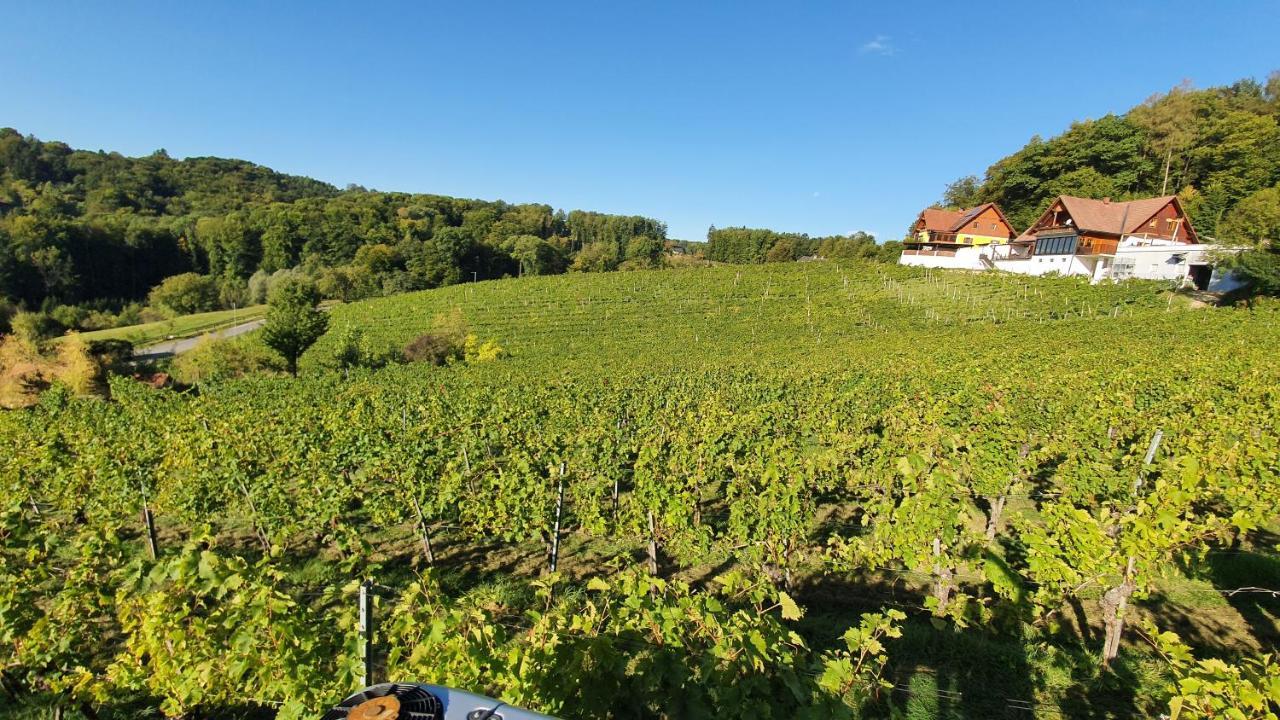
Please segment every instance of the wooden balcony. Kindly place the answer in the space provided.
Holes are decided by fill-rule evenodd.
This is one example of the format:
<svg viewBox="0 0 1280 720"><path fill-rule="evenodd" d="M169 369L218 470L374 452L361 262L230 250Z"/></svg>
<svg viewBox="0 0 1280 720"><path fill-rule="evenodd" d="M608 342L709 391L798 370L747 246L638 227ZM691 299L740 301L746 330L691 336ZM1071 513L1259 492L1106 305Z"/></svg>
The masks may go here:
<svg viewBox="0 0 1280 720"><path fill-rule="evenodd" d="M928 239L920 242L941 244L964 245L972 245L971 239L960 240L958 233L949 233L933 231L927 231Z"/></svg>
<svg viewBox="0 0 1280 720"><path fill-rule="evenodd" d="M1118 249L1119 239L1103 239L1087 237L1081 237L1079 243L1076 254L1088 256L1097 255L1114 255Z"/></svg>

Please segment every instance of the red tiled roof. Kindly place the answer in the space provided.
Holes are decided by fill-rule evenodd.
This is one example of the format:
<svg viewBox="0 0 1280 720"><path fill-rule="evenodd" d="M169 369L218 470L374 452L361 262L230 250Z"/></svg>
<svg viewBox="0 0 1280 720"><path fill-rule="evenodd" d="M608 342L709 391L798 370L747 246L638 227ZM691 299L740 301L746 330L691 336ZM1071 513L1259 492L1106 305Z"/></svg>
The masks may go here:
<svg viewBox="0 0 1280 720"><path fill-rule="evenodd" d="M1079 230L1118 235L1134 232L1157 212L1170 202L1174 200L1176 196L1166 196L1122 202L1111 202L1063 195L1059 199Z"/></svg>
<svg viewBox="0 0 1280 720"><path fill-rule="evenodd" d="M965 211L948 210L937 208L927 208L921 213L921 217L924 221L924 230L946 233L953 231L953 226L964 217Z"/></svg>
<svg viewBox="0 0 1280 720"><path fill-rule="evenodd" d="M1081 232L1114 236L1118 237L1136 232L1156 214L1171 203L1182 220L1182 232L1179 237L1183 243L1199 243L1197 234L1177 197L1173 195L1127 201L1115 202L1063 195L1056 198L1036 222L1014 241L1025 242L1034 240L1038 230L1048 230L1051 223L1054 208L1061 205L1071 219L1071 224ZM1064 222L1060 218L1054 222Z"/></svg>

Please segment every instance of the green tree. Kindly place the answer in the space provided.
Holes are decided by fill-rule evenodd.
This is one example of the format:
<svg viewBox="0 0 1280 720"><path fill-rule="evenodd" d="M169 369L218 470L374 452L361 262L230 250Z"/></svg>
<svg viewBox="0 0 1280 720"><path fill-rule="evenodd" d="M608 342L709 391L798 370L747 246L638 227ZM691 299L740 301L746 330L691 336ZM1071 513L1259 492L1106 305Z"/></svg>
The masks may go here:
<svg viewBox="0 0 1280 720"><path fill-rule="evenodd" d="M960 209L973 207L982 203L982 181L973 174L959 179L947 185L944 191L941 205L945 207Z"/></svg>
<svg viewBox="0 0 1280 720"><path fill-rule="evenodd" d="M1156 95L1131 111L1130 118L1147 133L1147 143L1163 164L1160 195L1165 195L1170 185L1171 171L1176 172L1181 163L1174 165L1175 157L1181 159L1191 147L1195 137L1195 118L1196 106L1195 97L1187 81L1163 95ZM1177 187L1177 177L1171 187Z"/></svg>
<svg viewBox="0 0 1280 720"><path fill-rule="evenodd" d="M272 289L268 302L269 306L263 331L263 341L285 359L289 372L296 377L297 373L297 359L327 330L328 318L318 307L320 295L314 283L301 277L289 277Z"/></svg>
<svg viewBox="0 0 1280 720"><path fill-rule="evenodd" d="M218 307L220 290L219 286L214 278L194 273L185 273L167 278L150 291L149 304L163 309L175 315L183 315L214 310Z"/></svg>
<svg viewBox="0 0 1280 720"><path fill-rule="evenodd" d="M1256 249L1266 248L1280 242L1280 184L1254 193L1237 204L1224 218L1220 226L1218 239L1225 244L1238 246L1242 245Z"/></svg>
<svg viewBox="0 0 1280 720"><path fill-rule="evenodd" d="M614 269L617 265L617 257L618 253L616 244L612 242L594 242L586 245L577 255L571 269L576 271L589 272L602 272Z"/></svg>
<svg viewBox="0 0 1280 720"><path fill-rule="evenodd" d="M1229 259L1227 264L1238 276L1251 283L1255 292L1270 295L1280 295L1280 185L1259 191L1243 200L1232 209L1221 223L1219 236L1223 244L1248 247L1245 251Z"/></svg>
<svg viewBox="0 0 1280 720"><path fill-rule="evenodd" d="M539 275L557 272L563 270L563 261L556 247L546 240L534 235L519 235L509 239L511 246L511 254L519 263L521 275Z"/></svg>

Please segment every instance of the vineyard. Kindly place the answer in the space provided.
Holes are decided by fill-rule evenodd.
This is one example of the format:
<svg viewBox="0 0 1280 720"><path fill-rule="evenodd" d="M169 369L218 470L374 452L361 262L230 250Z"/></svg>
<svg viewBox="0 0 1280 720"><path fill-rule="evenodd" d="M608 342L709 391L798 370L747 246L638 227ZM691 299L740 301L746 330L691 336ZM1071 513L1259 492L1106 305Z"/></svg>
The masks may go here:
<svg viewBox="0 0 1280 720"><path fill-rule="evenodd" d="M1070 279L940 273L905 267L817 262L484 281L335 307L328 334L304 356L299 379L266 376L206 384L181 394L114 378L111 402L47 392L35 408L0 414L0 693L11 697L0 717L313 717L372 677L460 686L565 718L1120 717L1161 715L1266 717L1280 706L1280 508L1280 317L1275 308L1202 308L1156 284L1089 285ZM344 328L359 327L371 342L401 348L445 313L460 313L472 334L499 342L510 355L490 363L332 371L322 363Z"/></svg>

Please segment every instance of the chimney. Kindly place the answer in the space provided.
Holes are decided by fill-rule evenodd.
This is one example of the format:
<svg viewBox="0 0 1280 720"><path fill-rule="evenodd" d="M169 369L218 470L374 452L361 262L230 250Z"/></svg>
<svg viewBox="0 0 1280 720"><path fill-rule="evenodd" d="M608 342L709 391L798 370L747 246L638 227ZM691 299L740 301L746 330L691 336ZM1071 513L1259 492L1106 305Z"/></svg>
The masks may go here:
<svg viewBox="0 0 1280 720"><path fill-rule="evenodd" d="M1109 196L1102 198L1102 202L1105 204L1110 204L1111 200Z"/></svg>

